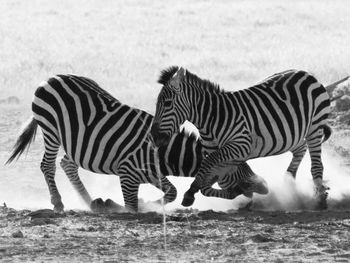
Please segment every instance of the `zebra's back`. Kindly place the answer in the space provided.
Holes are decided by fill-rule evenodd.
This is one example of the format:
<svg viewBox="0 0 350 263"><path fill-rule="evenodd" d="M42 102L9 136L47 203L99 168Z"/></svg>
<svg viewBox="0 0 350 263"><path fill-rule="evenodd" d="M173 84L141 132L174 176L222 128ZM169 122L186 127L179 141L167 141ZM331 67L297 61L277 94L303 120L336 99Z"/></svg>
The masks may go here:
<svg viewBox="0 0 350 263"><path fill-rule="evenodd" d="M304 71L289 70L274 75L266 79L262 82L254 86L247 89L234 92L233 95L237 101L241 111L245 116L248 126L251 131L254 149L250 156L250 158L279 154L290 150L304 142L305 138L316 129L318 129L325 121L330 111L329 96L324 87L311 75Z"/></svg>
<svg viewBox="0 0 350 263"><path fill-rule="evenodd" d="M132 108L118 101L107 92L102 89L93 81L87 78L71 75L58 75L45 82L37 89L32 106L34 116L37 120L42 128L44 133L48 134L52 139L61 143L66 153L77 165L94 172L103 173L115 173L121 160L125 159L129 155L137 150L145 141L150 129L151 122L153 118L150 114L140 110Z"/></svg>

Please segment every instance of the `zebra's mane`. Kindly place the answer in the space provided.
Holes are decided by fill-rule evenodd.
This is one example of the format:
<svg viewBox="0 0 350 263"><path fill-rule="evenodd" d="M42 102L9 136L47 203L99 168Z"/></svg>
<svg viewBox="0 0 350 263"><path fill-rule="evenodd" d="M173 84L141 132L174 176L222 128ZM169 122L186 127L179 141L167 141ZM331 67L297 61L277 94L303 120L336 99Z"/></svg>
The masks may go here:
<svg viewBox="0 0 350 263"><path fill-rule="evenodd" d="M186 70L186 79L188 83L191 83L196 85L201 88L202 88L206 91L213 93L220 93L225 91L221 89L218 84L212 82L206 79L202 79L200 78L196 75Z"/></svg>
<svg viewBox="0 0 350 263"><path fill-rule="evenodd" d="M194 141L200 142L200 137L199 137L193 132L189 131L184 128L177 134L180 135L181 135L186 138L190 139Z"/></svg>
<svg viewBox="0 0 350 263"><path fill-rule="evenodd" d="M168 68L161 71L161 73L158 79L158 83L163 84L161 85L166 85L169 81L179 69L179 67L177 66L172 66Z"/></svg>
<svg viewBox="0 0 350 263"><path fill-rule="evenodd" d="M196 84L202 88L206 89L210 92L214 92L216 93L221 92L224 90L220 89L219 85L212 82L208 80L199 78L198 76L186 70L186 81L192 83ZM172 66L168 68L163 70L162 69L159 79L158 78L158 83L165 85L171 80L175 73L179 70L179 66Z"/></svg>

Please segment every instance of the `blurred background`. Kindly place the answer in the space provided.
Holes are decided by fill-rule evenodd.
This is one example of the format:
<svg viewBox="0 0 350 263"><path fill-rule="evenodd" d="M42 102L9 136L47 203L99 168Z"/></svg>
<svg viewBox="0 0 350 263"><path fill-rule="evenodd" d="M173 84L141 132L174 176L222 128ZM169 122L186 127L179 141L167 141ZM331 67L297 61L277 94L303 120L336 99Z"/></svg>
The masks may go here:
<svg viewBox="0 0 350 263"><path fill-rule="evenodd" d="M0 202L16 208L51 208L47 186L39 168L43 150L43 143L40 132L28 153L15 164L4 166L22 125L31 115L31 101L35 90L40 82L55 74L70 73L90 77L122 102L154 114L157 95L161 87L156 81L161 70L172 65L180 65L201 77L220 84L223 89L230 91L246 88L274 73L293 68L307 70L313 74L325 85L345 77L350 71L350 29L349 2L345 0L307 0L285 1L270 0L264 1L243 0L193 1L150 1L132 0L124 1L70 0L43 1L7 0L0 3ZM292 156L286 155L255 160L250 162L255 172L264 177L271 187L271 194L260 198L258 204L265 209L298 209L301 201L311 197L312 191L309 155L306 156L298 175L296 186L283 175ZM327 143L324 157L325 177L331 187L330 200L338 200L350 193L350 174L344 160L334 153L332 146ZM81 178L93 197L111 198L123 204L119 180L116 176L93 174L80 169ZM56 178L66 208L86 209L69 183L62 170L58 166ZM230 201L200 197L193 207L201 209L225 210L237 207L241 200ZM175 178L174 181L179 190L178 200L166 208L180 207L183 191L191 184L191 179ZM154 200L162 195L152 187L143 186L140 195L146 200ZM340 145L349 144L348 133L344 132L331 141Z"/></svg>

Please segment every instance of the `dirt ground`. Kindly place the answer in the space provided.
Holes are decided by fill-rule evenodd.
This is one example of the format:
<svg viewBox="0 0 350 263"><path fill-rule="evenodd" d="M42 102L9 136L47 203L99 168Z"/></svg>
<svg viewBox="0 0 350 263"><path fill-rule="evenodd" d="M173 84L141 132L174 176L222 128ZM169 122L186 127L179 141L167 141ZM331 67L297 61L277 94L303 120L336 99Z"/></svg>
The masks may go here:
<svg viewBox="0 0 350 263"><path fill-rule="evenodd" d="M15 210L4 205L0 206L0 262L7 262L142 262L350 262L350 209L348 198L324 211L314 211L308 210L291 212L281 211L261 211L258 205L250 211L239 211L235 210L224 212L189 210L167 211L165 226L163 214L154 212L135 214L121 213L99 214L83 211L67 210L65 214L57 215L51 209L33 210ZM18 130L25 118L22 108L15 105L2 107L3 113L0 120L1 144L9 150L15 137L10 135L14 130ZM344 160L348 159L347 132L349 128L348 124L341 123L335 118L333 122L334 133L328 147L332 147L343 156ZM34 165L33 156L40 151L40 139L38 143L30 150L32 154L15 165L28 169ZM1 150L1 161L5 162L8 152Z"/></svg>
<svg viewBox="0 0 350 263"><path fill-rule="evenodd" d="M132 214L96 214L85 212L68 211L63 215L56 215L50 210L42 210L32 214L29 210L16 211L10 208L0 207L0 262L26 262L30 261L41 262L130 262L235 262L350 262L350 211L331 211L275 212L247 211L218 212L210 211L177 211L166 217L166 241L164 234L163 216L156 213Z"/></svg>

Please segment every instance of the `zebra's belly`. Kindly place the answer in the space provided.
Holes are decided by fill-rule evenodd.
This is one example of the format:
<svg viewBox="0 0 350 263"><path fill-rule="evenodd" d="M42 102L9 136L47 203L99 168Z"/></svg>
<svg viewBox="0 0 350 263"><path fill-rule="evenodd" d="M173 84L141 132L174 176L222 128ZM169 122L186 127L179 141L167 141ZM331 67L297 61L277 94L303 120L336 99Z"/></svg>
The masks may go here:
<svg viewBox="0 0 350 263"><path fill-rule="evenodd" d="M79 166L87 170L98 173L107 174L115 174L121 163L127 159L131 154L140 150L145 143L146 138L146 134L136 134L136 136L128 136L133 133L128 128L125 132L120 128L109 131L101 136L100 129L81 128L77 134L67 137L65 150L68 156ZM77 140L72 139L77 137Z"/></svg>
<svg viewBox="0 0 350 263"><path fill-rule="evenodd" d="M102 169L99 165L93 164L91 165L88 160L86 160L82 162L78 159L73 158L75 157L69 156L72 160L75 163L80 167L86 170L94 173L103 174L115 174L114 170L117 170L113 168L111 169L107 166L102 166Z"/></svg>
<svg viewBox="0 0 350 263"><path fill-rule="evenodd" d="M253 134L252 137L252 147L251 152L248 159L252 159L260 157L264 157L276 155L285 153L292 150L305 141L304 136L299 139L294 138L294 140L291 138L286 138L281 136L277 136L273 137L272 136L264 137Z"/></svg>
<svg viewBox="0 0 350 263"><path fill-rule="evenodd" d="M127 155L128 151L122 151L120 145L115 145L110 149L105 145L101 145L100 142L95 142L87 147L83 147L82 143L76 145L76 149L74 155L72 150L66 150L66 154L80 167L84 169L95 173L106 174L115 174L115 172L118 168L118 164L125 159L125 155Z"/></svg>
<svg viewBox="0 0 350 263"><path fill-rule="evenodd" d="M88 163L84 163L80 165L78 165L82 168L91 172L101 174L115 174L112 170L106 167L105 167L102 169L97 166L89 166L89 164Z"/></svg>
<svg viewBox="0 0 350 263"><path fill-rule="evenodd" d="M221 163L218 165L213 166L213 167L210 171L211 174L217 176L218 176L219 179L217 180L221 181L223 177L224 177L228 174L233 174L237 169L237 165L229 162L225 163Z"/></svg>

